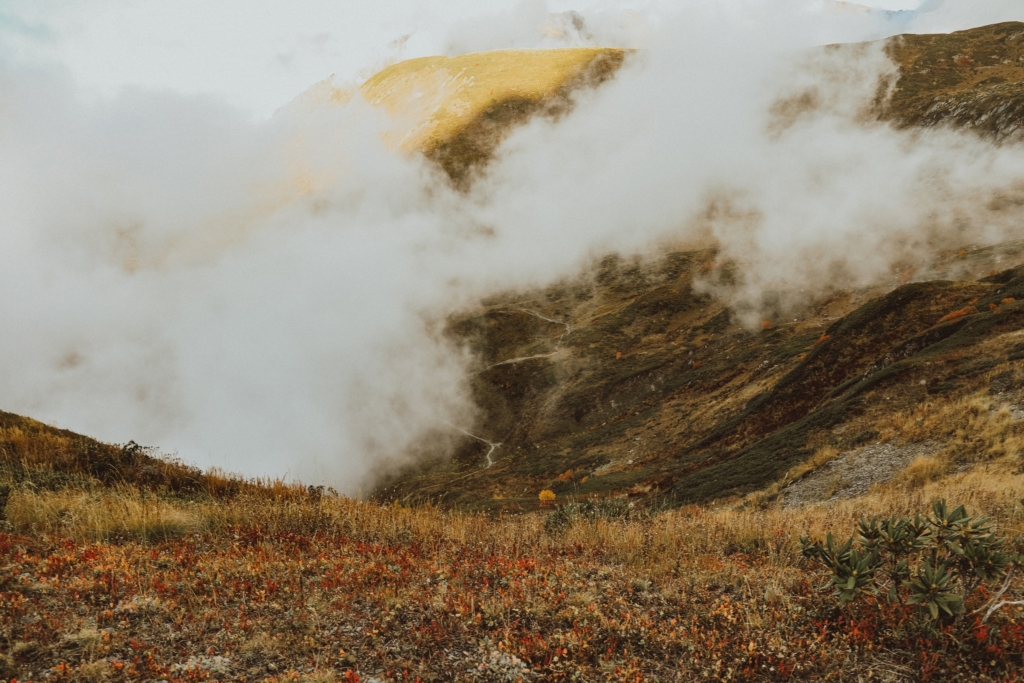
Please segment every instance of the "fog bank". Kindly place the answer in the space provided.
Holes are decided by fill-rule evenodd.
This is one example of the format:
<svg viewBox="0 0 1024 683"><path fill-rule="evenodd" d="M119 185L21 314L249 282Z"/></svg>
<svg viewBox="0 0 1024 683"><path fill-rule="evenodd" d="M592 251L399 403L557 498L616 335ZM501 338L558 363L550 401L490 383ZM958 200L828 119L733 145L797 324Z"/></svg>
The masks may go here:
<svg viewBox="0 0 1024 683"><path fill-rule="evenodd" d="M150 443L198 463L252 475L287 475L357 493L372 485L373 473L402 461L422 437L452 424L472 432L476 413L465 387L472 360L440 335L445 315L500 290L538 286L572 275L606 252L645 253L662 243L713 242L743 273L738 288L710 290L731 302L741 322L754 323L770 310L795 310L824 291L888 278L899 264L926 263L943 249L1019 237L1020 206L993 210L992 197L1024 195L1024 149L943 130L900 132L864 117L882 75L895 69L878 48L820 53L815 46L877 38L888 34L1024 18L1019 2L929 2L912 14L853 10L824 2L736 0L668 6L589 3L578 9L535 3L509 5L491 15L440 13L424 20L425 34L396 34L365 66L429 47L449 51L607 43L639 48L611 83L578 95L574 112L554 122L541 118L517 130L469 193L459 193L423 158L396 153L380 141L392 122L356 97L347 106L286 110L264 119L265 104L195 88L97 88L46 58L23 32L0 47L0 308L8 333L0 337L0 407L112 441ZM818 105L796 117L780 116L777 102L812 89ZM415 24L416 9L395 6L395 16Z"/></svg>

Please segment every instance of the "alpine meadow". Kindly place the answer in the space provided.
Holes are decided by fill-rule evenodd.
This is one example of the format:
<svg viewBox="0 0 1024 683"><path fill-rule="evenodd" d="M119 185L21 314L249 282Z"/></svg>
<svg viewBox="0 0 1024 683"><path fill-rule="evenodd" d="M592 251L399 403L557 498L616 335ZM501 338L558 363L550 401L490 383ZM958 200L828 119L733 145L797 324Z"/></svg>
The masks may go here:
<svg viewBox="0 0 1024 683"><path fill-rule="evenodd" d="M667 681L1024 681L1024 4L1017 0L648 0L390 0L365 6L331 0L9 1L0 2L0 601L0 681L347 683Z"/></svg>

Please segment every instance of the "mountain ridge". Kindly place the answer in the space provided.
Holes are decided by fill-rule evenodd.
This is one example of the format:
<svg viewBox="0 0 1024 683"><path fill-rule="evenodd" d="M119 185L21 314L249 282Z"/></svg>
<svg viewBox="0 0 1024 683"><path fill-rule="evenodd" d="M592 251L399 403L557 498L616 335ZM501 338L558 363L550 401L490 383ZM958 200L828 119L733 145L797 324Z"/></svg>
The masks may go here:
<svg viewBox="0 0 1024 683"><path fill-rule="evenodd" d="M680 503L746 495L777 482L823 447L847 451L879 438L896 444L903 436L887 422L894 410L910 414L924 396L943 411L987 395L993 383L1009 386L999 410L1015 405L1021 383L1015 355L1024 289L1019 269L1005 269L1006 263L1024 260L1024 244L1012 243L949 252L918 273L899 274L870 288L832 294L795 321L771 313L762 330L752 332L737 324L729 307L693 286L697 280L727 284L736 276L734 264L719 261L715 249L668 250L654 261L607 256L582 275L535 291L498 294L448 320L446 335L480 360L470 383L481 417L477 425L460 425L469 433L451 459L427 447L413 466L385 478L374 495L380 499L427 500L490 510L528 510L538 506L538 490L554 490L558 496L623 496ZM1013 144L1024 114L1016 89L1024 83L1024 23L1004 23L943 36L898 36L885 42L890 55L900 66L899 77L875 114L901 128L950 126L971 129L1001 144ZM492 123L472 133L487 138L484 142L459 137L458 129L431 148L415 147L438 162L456 183L472 180L509 129L537 114L558 115L574 88L596 86L612 77L627 53L599 49L574 53L530 103L498 115L486 103L463 119L470 130L482 116ZM60 467L76 476L99 476L86 461L114 462L126 452L68 432L55 452L71 453ZM201 475L184 465L181 476L140 474L139 484L186 488ZM57 437L30 420L4 414L5 425L44 444ZM0 448L5 463L29 463L13 439ZM133 450L131 472L148 472L157 466ZM1011 424L1001 433L1004 443L1016 443L1018 428ZM470 150L457 162L439 150ZM389 80L367 80L369 92ZM1024 202L1017 195L1001 198L1010 205ZM981 369L967 351L986 359Z"/></svg>
<svg viewBox="0 0 1024 683"><path fill-rule="evenodd" d="M481 360L472 380L474 402L482 409L479 424L451 461L421 462L383 485L377 496L500 510L527 510L539 507L538 490L572 498L618 496L680 504L747 495L781 480L824 447L844 453L871 441L913 444L888 423L894 411L912 412L916 404L930 401L940 413L987 395L993 378L1017 388L1019 371L1012 359L1020 325L1021 271L1004 267L1022 257L1019 242L950 252L922 272L893 273L893 280L856 292L839 292L819 302L792 323L772 313L759 333L743 329L727 305L693 289L695 279L728 285L736 276L733 263L719 263L715 249L670 252L651 262L609 256L580 276L534 292L515 292L483 302L479 311L451 317L450 337ZM904 35L885 40L883 46L898 67L897 81L881 84L886 96L876 102L873 116L902 129L945 126L973 131L999 144L1013 144L1024 120L1024 102L1014 89L1024 85L1024 24L1012 22L944 35ZM1003 443L1017 443L1019 428L1004 425ZM983 368L963 354L982 351ZM862 44L827 48L861 50ZM1022 197L1003 197L1014 206Z"/></svg>

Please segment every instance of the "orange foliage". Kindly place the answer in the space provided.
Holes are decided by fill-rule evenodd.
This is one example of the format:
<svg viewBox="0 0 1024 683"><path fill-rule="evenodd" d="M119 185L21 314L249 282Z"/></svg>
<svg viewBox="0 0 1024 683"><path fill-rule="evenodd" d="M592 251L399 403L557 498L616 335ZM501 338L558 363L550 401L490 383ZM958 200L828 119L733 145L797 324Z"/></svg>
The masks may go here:
<svg viewBox="0 0 1024 683"><path fill-rule="evenodd" d="M246 498L210 510L210 528L181 537L147 542L87 542L32 530L22 536L0 531L0 604L6 643L31 643L0 659L0 665L19 665L50 673L49 680L170 680L181 683L215 680L215 653L237 654L256 681L389 681L499 679L566 680L853 680L868 667L896 665L906 681L1019 681L1024 625L1018 609L1000 609L986 626L978 614L992 596L976 589L962 616L935 629L914 615L919 608L866 596L836 611L832 591L821 589L827 575L802 569L797 538L805 533L824 534L858 516L918 506L904 489L885 489L851 501L784 510L781 506L715 509L699 506L609 520L583 512L561 534L546 533L543 514L489 515L368 503L337 497L292 501ZM998 471L982 475L976 471L950 485L995 512L1001 525L1022 532L1015 493ZM121 493L101 494L117 509ZM182 672L183 651L197 655ZM94 624L80 629L84 612ZM226 680L244 680L237 668ZM273 661L276 676L262 676Z"/></svg>
<svg viewBox="0 0 1024 683"><path fill-rule="evenodd" d="M622 353L618 351L615 353L615 357L617 360L622 358Z"/></svg>
<svg viewBox="0 0 1024 683"><path fill-rule="evenodd" d="M571 480L574 474L573 470L571 469L560 475L555 480L561 482Z"/></svg>
<svg viewBox="0 0 1024 683"><path fill-rule="evenodd" d="M824 334L823 333L817 342L816 342L815 346L819 345L831 339L830 335Z"/></svg>
<svg viewBox="0 0 1024 683"><path fill-rule="evenodd" d="M556 495L552 490L544 489L539 494L539 500L542 502L548 502L556 500Z"/></svg>
<svg viewBox="0 0 1024 683"><path fill-rule="evenodd" d="M942 317L938 322L939 323L957 319L977 312L973 306L967 306L967 307L954 311Z"/></svg>
<svg viewBox="0 0 1024 683"><path fill-rule="evenodd" d="M1016 299L1012 297L1007 297L1003 299L1002 299L1001 303L1013 303Z"/></svg>
<svg viewBox="0 0 1024 683"><path fill-rule="evenodd" d="M770 329L772 326L771 321L766 319L761 324L761 329L764 330Z"/></svg>

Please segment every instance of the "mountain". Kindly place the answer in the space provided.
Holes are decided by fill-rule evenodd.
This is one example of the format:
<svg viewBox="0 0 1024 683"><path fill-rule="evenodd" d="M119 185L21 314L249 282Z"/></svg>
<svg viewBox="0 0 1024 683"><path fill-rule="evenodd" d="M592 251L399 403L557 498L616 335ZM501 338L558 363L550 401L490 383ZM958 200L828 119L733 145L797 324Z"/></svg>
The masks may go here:
<svg viewBox="0 0 1024 683"><path fill-rule="evenodd" d="M798 319L769 319L754 333L737 324L727 305L694 289L694 275L727 281L736 275L713 249L667 252L652 261L609 255L584 274L537 291L500 294L449 318L446 333L479 360L470 384L482 417L454 454L424 453L417 464L381 483L376 498L433 501L472 508L526 510L539 506L538 491L551 490L558 496L629 496L652 504L696 502L766 491L763 495L805 500L855 493L912 465L930 477L986 458L1009 457L1024 447L1016 425L1024 404L1024 269L1006 267L1023 260L1024 242L949 251L926 269L822 300ZM629 54L622 49L499 51L451 58L433 57L394 64L370 79L361 88L363 98L394 116L391 144L435 160L457 186L468 186L512 127L536 115L557 117L571 107L573 91L607 82ZM884 47L899 67L898 78L884 87L873 115L904 129L947 125L975 131L1004 145L1019 139L1024 113L1024 23L1006 23L945 35L905 35L886 40ZM0 414L0 462L6 480L47 487L64 477L169 489L185 493L242 485L155 458L136 446L114 447L7 413ZM326 80L299 98L302 105L326 107L349 96ZM1008 206L1024 204L1024 194L1001 197Z"/></svg>
<svg viewBox="0 0 1024 683"><path fill-rule="evenodd" d="M569 48L541 50L498 50L452 57L438 56L408 60L389 66L367 80L358 90L363 99L387 111L396 125L387 136L391 145L408 152L419 152L438 162L453 180L463 184L482 168L510 130L535 115L560 116L572 106L572 94L579 89L597 87L613 77L631 51L617 48ZM895 83L883 83L874 115L902 127L929 127L942 125L971 129L1000 140L1020 138L1024 113L1024 22L1007 22L948 34L926 35L904 34L881 41L886 52L900 69ZM297 99L306 108L348 104L352 94L329 79L316 84ZM848 50L854 54L865 45L829 45L826 50ZM867 8L849 5L859 11Z"/></svg>
<svg viewBox="0 0 1024 683"><path fill-rule="evenodd" d="M887 41L887 52L900 68L900 75L888 101L882 106L883 116L904 127L916 126L925 127L944 125L972 129L998 140L1019 140L1024 133L1024 23L1007 22L949 34L931 35L901 35Z"/></svg>
<svg viewBox="0 0 1024 683"><path fill-rule="evenodd" d="M771 486L771 494L813 499L855 493L917 461L918 470L946 471L970 462L1013 454L1021 443L1015 423L1024 377L1018 363L1024 356L1024 269L1005 267L1021 260L1024 242L948 252L925 272L895 274L890 282L828 298L796 320L767 320L756 333L737 325L727 305L693 289L694 276L712 273L725 281L734 276L713 249L666 253L654 261L607 256L588 274L536 291L495 297L449 320L448 334L480 359L471 384L483 418L453 458L425 459L385 483L376 494L382 499L429 500L473 508L527 510L539 506L538 491L550 490L559 497L624 496L676 504L743 495ZM1004 144L1018 138L1024 116L1024 24L1008 23L945 35L904 35L887 40L884 47L899 67L898 78L876 104L874 115L903 128L947 125L971 130ZM950 426L972 422L984 436L964 434ZM1023 195L1003 198L1012 205L1024 202Z"/></svg>
<svg viewBox="0 0 1024 683"><path fill-rule="evenodd" d="M762 330L752 333L733 322L728 307L692 289L692 274L713 265L714 251L671 253L653 265L608 258L599 267L593 284L563 283L540 292L489 301L480 310L451 320L449 332L479 354L480 366L473 380L474 397L485 415L475 434L489 443L468 438L456 456L403 474L379 492L383 498L439 499L452 504L519 510L537 506L537 492L548 488L560 496L656 495L680 504L751 492L777 481L826 446L844 454L878 441L894 444L885 457L917 456L920 450L896 444L949 438L931 419L938 414L955 423L976 408L970 401L981 395L991 400L986 412L1017 411L1023 384L1018 361L1024 357L1024 269L1012 269L974 279L979 272L990 273L995 262L1020 260L1024 244L1016 243L959 254L937 267L957 277L845 294L821 303L815 312L798 320L766 321ZM956 456L972 460L1005 451L1004 444ZM954 447L983 448L953 439L932 453ZM1006 424L1001 441L1018 437Z"/></svg>
<svg viewBox="0 0 1024 683"><path fill-rule="evenodd" d="M374 106L384 108L395 122L397 127L388 134L388 143L402 150L420 152L434 160L457 182L467 182L474 171L487 161L500 142L513 127L535 115L558 116L571 107L571 93L577 89L599 85L611 77L622 64L627 51L615 48L569 48L538 50L498 50L452 57L436 56L408 60L389 66L367 80L359 89L360 96ZM346 104L352 95L329 79L314 86L299 98L304 107L313 107Z"/></svg>
<svg viewBox="0 0 1024 683"><path fill-rule="evenodd" d="M871 287L829 295L796 319L775 315L754 332L735 324L729 307L693 288L695 276L725 283L741 274L712 249L667 251L647 261L608 255L584 275L534 291L499 294L448 318L447 335L479 358L472 386L483 417L452 460L436 453L377 492L379 499L441 501L444 506L386 504L348 499L322 487L234 479L159 458L133 443L118 447L0 411L0 680L345 682L442 681L1003 681L1020 680L1024 547L1020 493L1024 477L1024 278L1023 241L948 251L917 272L905 271ZM874 114L902 127L954 124L1009 145L1021 121L1002 115L1015 101L993 102L977 68L964 61L944 85L906 68ZM458 186L468 184L511 123L571 105L569 81L551 78L552 86L490 128L481 124L504 100L459 119L489 140L479 141L442 117L399 142L438 161ZM556 497L544 514L476 515L464 508L519 511L538 507L540 489ZM978 29L977 57L994 48L982 43L1019 28ZM656 507L724 498L737 505ZM893 41L912 64L926 51ZM1004 205L1024 205L1024 190L1001 198ZM907 37L927 47L943 38ZM793 504L850 496L828 505ZM890 477L894 485L865 490Z"/></svg>

